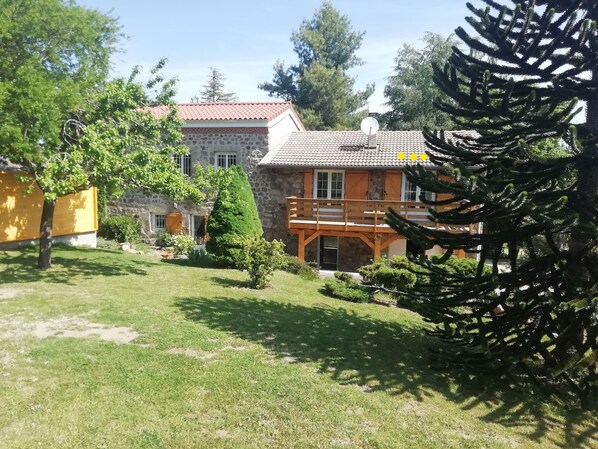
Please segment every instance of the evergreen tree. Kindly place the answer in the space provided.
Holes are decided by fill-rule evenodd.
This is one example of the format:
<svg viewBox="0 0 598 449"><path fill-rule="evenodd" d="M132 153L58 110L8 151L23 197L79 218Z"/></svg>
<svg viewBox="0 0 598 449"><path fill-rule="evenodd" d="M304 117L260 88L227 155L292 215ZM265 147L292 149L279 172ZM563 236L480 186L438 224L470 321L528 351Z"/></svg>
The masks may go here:
<svg viewBox="0 0 598 449"><path fill-rule="evenodd" d="M199 96L194 96L191 100L192 103L203 102L213 103L220 102L233 102L238 100L234 93L226 93L224 90L224 80L226 79L220 70L210 67L210 71L207 82L199 93Z"/></svg>
<svg viewBox="0 0 598 449"><path fill-rule="evenodd" d="M452 35L446 38L439 34L427 32L422 39L426 46L421 51L406 43L398 52L395 60L394 75L388 78L388 83L384 89L384 95L391 110L381 115L380 120L389 130L422 130L426 128L439 129L453 129L454 126L448 114L434 107L433 102L435 98L440 97L446 101L448 97L435 85L433 78L433 64L444 65L452 53L452 47L459 43Z"/></svg>
<svg viewBox="0 0 598 449"><path fill-rule="evenodd" d="M325 2L311 20L304 20L298 31L292 32L291 40L300 62L287 68L279 60L274 67L274 77L272 83L261 83L259 88L268 92L270 96L293 102L308 129L342 129L352 128L361 116L358 111L365 106L374 89L373 85L360 92L353 92L355 80L347 74L347 70L364 62L354 54L360 47L365 33L352 30L350 20L333 7L330 2Z"/></svg>
<svg viewBox="0 0 598 449"><path fill-rule="evenodd" d="M218 194L208 221L207 231L210 237L206 244L206 249L215 256L218 261L229 266L235 266L240 256L240 242L239 237L260 237L263 233L256 204L247 176L241 166L236 165L229 168L230 176L227 185Z"/></svg>
<svg viewBox="0 0 598 449"><path fill-rule="evenodd" d="M387 220L395 230L427 248L440 244L450 254L455 250L464 250L481 256L476 278L464 280L445 272L445 288L437 295L422 285L414 294L426 300L421 312L438 325L433 333L455 344L452 356L469 366L501 371L514 381L531 381L539 388L565 385L585 402L597 388L598 323L598 100L595 87L598 80L598 3L594 0L519 0L502 5L494 0L484 0L485 9L468 5L473 17L466 18L478 36L459 28L455 32L474 52L467 54L456 47L447 65L435 69L435 82L452 101L438 101L437 108L449 114L461 128L478 130L479 136L449 139L441 133L425 132L431 160L455 180L446 182L419 166L406 170L408 177L424 189L437 192L437 201L424 201L432 206L447 206L450 210L431 212L439 228L429 229L407 221L392 211ZM547 146L539 152L533 148L548 138L565 138L567 148L547 157ZM571 125L579 100L587 102L587 114L585 124ZM483 223L489 232L471 234L465 230L471 224ZM499 270L499 256L506 247L510 261L505 271ZM493 274L484 275L482 270L484 259L492 260ZM525 248L528 257L518 258L519 248Z"/></svg>

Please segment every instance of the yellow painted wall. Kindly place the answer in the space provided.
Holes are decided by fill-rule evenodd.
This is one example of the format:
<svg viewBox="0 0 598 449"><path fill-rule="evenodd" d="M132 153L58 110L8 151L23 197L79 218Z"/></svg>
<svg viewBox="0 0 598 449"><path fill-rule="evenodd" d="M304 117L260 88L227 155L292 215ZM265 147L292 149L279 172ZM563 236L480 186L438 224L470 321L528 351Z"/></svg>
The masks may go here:
<svg viewBox="0 0 598 449"><path fill-rule="evenodd" d="M39 233L43 199L41 191L37 187L30 195L22 196L26 185L17 181L17 173L0 171L0 243L39 238ZM97 230L97 209L96 205L97 197L97 189L93 188L83 192L58 199L54 218L53 235L57 236L92 232Z"/></svg>

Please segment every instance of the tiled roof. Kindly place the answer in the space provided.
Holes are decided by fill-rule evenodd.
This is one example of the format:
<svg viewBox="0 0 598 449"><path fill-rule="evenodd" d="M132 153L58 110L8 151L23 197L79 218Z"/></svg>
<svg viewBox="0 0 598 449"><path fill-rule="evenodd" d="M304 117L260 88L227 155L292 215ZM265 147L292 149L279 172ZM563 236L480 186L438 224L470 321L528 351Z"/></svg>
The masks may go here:
<svg viewBox="0 0 598 449"><path fill-rule="evenodd" d="M179 104L177 106L181 119L185 120L194 121L239 120L271 120L277 117L286 111L292 109L292 104L289 102L266 102L240 103L237 102L233 103L201 103ZM167 106L159 106L154 109L155 115L161 115L167 111Z"/></svg>
<svg viewBox="0 0 598 449"><path fill-rule="evenodd" d="M270 152L259 164L263 166L347 168L392 168L419 163L425 166L433 166L426 155L427 149L422 131L381 131L376 134L377 146L374 150L366 148L368 137L359 131L307 131L292 133L283 145L276 151ZM475 131L446 132L447 137L456 134L467 136L476 136Z"/></svg>

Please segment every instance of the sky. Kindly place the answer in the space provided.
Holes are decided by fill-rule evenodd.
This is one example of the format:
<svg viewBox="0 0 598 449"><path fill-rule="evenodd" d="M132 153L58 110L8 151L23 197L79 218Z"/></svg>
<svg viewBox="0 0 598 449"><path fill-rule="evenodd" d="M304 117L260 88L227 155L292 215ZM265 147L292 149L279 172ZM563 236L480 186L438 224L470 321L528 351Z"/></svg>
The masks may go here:
<svg viewBox="0 0 598 449"><path fill-rule="evenodd" d="M177 103L186 103L201 90L207 80L210 66L219 69L225 76L225 90L236 94L239 101L279 101L257 87L260 83L272 81L274 63L281 59L287 66L298 62L289 38L304 19L311 19L323 0L169 0L76 0L79 5L99 10L118 19L126 38L119 44L120 50L113 58L113 75L127 76L135 65L148 69L164 56L168 59L165 74L178 79ZM393 75L393 62L398 50L408 43L418 48L422 47L421 37L428 31L449 36L457 26L466 26L465 18L469 13L463 0L332 0L333 6L350 19L353 30L366 32L358 56L365 60L365 65L349 70L349 74L356 78L355 87L360 90L367 84L375 83L375 91L370 99L369 109L372 113L386 110L383 92L387 77Z"/></svg>

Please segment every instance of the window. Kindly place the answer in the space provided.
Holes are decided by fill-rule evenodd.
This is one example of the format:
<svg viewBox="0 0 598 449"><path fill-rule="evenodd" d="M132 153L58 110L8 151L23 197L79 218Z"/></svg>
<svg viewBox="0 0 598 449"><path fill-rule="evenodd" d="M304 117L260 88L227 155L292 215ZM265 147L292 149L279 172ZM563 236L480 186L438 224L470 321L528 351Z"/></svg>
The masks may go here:
<svg viewBox="0 0 598 449"><path fill-rule="evenodd" d="M215 166L219 168L227 169L234 165L237 165L237 155L234 153L217 153L216 155Z"/></svg>
<svg viewBox="0 0 598 449"><path fill-rule="evenodd" d="M316 171L315 188L316 198L325 199L343 199L344 195L344 172L332 171Z"/></svg>
<svg viewBox="0 0 598 449"><path fill-rule="evenodd" d="M152 214L152 230L155 231L162 231L166 229L166 215L162 214Z"/></svg>
<svg viewBox="0 0 598 449"><path fill-rule="evenodd" d="M191 174L191 155L187 154L182 155L173 155L174 161L179 170L181 174L188 176L192 175Z"/></svg>
<svg viewBox="0 0 598 449"><path fill-rule="evenodd" d="M420 202L420 196L423 194L426 199L430 200L434 200L434 194L431 192L422 190L420 187L413 183L405 176L403 176L404 181L403 185L402 194L403 198L402 201L411 202Z"/></svg>

